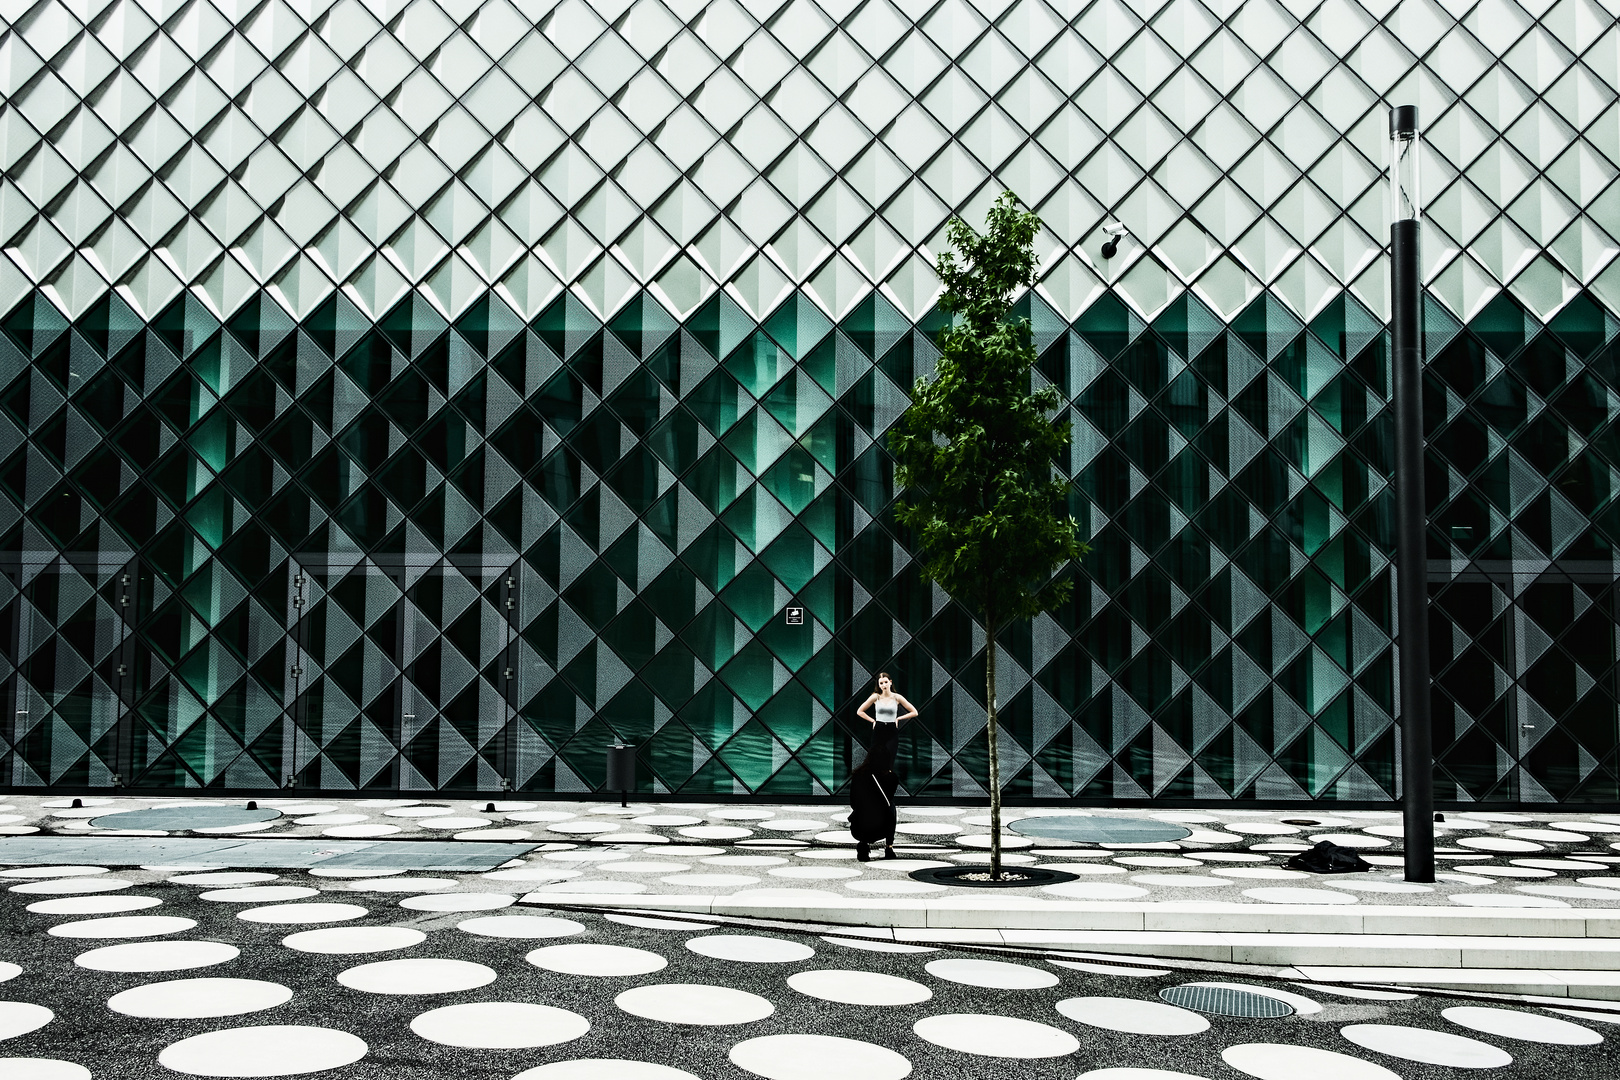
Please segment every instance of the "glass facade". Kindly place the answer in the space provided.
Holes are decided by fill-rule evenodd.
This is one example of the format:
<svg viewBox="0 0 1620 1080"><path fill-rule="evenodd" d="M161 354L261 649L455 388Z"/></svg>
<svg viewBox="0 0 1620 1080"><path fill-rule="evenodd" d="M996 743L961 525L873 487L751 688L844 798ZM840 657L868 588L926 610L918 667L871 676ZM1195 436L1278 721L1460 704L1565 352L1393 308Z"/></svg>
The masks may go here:
<svg viewBox="0 0 1620 1080"><path fill-rule="evenodd" d="M605 744L635 742L645 792L809 797L838 793L850 763L853 709L880 668L923 710L902 736L903 787L914 796L983 796L983 639L965 612L915 577L883 437L935 355L934 260L949 214L976 220L1004 187L1042 214L1042 281L1021 303L1072 431L1070 505L1091 545L1069 607L1008 634L1000 664L1008 795L1033 798L1383 801L1396 796L1384 147L1389 104L1417 103L1424 121L1429 543L1437 795L1468 802L1620 802L1616 613L1620 495L1620 37L1617 0L787 0L0 0L0 642L0 783L12 786L585 792L602 784ZM1099 256L1104 223L1129 227L1113 259Z"/></svg>

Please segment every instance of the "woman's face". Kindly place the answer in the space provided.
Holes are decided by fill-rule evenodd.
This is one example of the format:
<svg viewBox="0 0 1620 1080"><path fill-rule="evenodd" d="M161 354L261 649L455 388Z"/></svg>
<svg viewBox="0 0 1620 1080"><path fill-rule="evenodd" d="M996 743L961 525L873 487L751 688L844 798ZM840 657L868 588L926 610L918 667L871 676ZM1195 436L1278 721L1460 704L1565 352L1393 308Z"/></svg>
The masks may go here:
<svg viewBox="0 0 1620 1080"><path fill-rule="evenodd" d="M892 680L885 675L878 680L879 693L886 695L892 692Z"/></svg>

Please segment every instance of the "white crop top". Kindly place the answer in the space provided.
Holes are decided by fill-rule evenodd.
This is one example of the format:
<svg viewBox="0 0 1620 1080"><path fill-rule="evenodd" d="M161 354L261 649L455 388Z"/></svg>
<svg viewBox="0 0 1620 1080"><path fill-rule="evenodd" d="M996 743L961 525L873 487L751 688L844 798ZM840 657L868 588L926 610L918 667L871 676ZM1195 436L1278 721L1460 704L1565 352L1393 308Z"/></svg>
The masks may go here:
<svg viewBox="0 0 1620 1080"><path fill-rule="evenodd" d="M892 698L880 698L875 704L875 715L877 723L897 723L898 707L897 701Z"/></svg>

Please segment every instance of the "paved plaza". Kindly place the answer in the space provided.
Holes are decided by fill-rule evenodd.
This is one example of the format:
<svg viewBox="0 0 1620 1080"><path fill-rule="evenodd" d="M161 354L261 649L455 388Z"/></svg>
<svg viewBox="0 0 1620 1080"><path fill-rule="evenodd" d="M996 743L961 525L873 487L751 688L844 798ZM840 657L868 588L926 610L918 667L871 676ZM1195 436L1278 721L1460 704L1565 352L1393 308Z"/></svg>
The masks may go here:
<svg viewBox="0 0 1620 1080"><path fill-rule="evenodd" d="M0 1072L9 1080L155 1076L520 1077L530 1080L685 1080L1028 1076L1096 1080L1377 1080L1452 1077L1465 1068L1503 1077L1606 1077L1620 1072L1620 986L1613 948L1620 940L1620 816L1449 814L1440 843L1444 869L1433 888L1399 880L1400 818L1387 812L1089 811L1091 817L1181 825L1188 836L1133 845L1009 838L1011 865L1062 868L1073 880L1036 889L953 889L913 879L914 869L984 858L983 809L903 806L900 858L859 863L835 806L556 803L381 800L167 800L11 797L0 811ZM1323 835L1362 848L1374 871L1323 878L1284 869L1285 858ZM51 860L56 852L101 852L98 861Z"/></svg>

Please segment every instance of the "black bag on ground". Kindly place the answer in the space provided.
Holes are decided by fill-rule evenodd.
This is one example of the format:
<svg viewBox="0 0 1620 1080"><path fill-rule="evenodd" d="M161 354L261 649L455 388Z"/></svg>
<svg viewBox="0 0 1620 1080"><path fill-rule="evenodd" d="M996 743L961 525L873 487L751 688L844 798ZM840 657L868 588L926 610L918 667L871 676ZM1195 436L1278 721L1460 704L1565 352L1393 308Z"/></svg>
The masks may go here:
<svg viewBox="0 0 1620 1080"><path fill-rule="evenodd" d="M1341 846L1325 840L1319 842L1311 849L1292 856L1284 865L1289 869L1321 874L1345 873L1369 871L1375 869L1354 849Z"/></svg>

